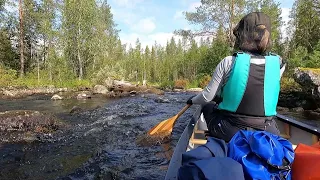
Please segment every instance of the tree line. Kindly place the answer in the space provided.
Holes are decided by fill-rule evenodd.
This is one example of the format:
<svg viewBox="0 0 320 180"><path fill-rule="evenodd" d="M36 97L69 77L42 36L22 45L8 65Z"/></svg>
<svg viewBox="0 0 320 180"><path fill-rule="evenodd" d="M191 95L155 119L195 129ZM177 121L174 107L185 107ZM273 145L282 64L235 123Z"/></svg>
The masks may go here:
<svg viewBox="0 0 320 180"><path fill-rule="evenodd" d="M290 13L290 21L287 26L287 33L280 33L285 25L281 15L280 4L273 0L209 0L201 1L201 5L197 7L195 12L184 12L185 17L190 23L202 27L194 31L178 30L174 32L178 38L171 38L166 45L160 45L156 42L150 47L142 47L138 38L135 44L123 44L119 37L119 31L113 19L110 6L106 0L88 0L84 1L70 0L16 0L12 1L0 0L0 86L16 84L36 85L34 86L53 84L62 87L67 82L76 82L87 81L91 83L102 83L106 78L121 79L136 82L146 80L150 83L155 83L165 86L172 86L174 82L180 81L190 86L199 86L203 80L210 77L220 60L233 52L234 37L232 31L238 21L246 14L253 11L263 11L272 18L272 31L273 47L272 51L280 55L287 60L290 69L298 66L307 67L320 67L320 6L318 0L296 0ZM286 74L290 77L290 71Z"/></svg>

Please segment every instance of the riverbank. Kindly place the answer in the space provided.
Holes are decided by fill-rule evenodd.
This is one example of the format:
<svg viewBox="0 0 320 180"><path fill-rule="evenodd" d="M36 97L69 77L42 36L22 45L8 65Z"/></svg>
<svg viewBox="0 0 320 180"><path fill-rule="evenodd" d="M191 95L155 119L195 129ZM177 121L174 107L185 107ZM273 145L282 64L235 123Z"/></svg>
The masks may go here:
<svg viewBox="0 0 320 180"><path fill-rule="evenodd" d="M86 81L79 81L77 86L71 87L56 87L52 85L41 87L11 86L0 88L0 99L15 99L26 98L29 96L40 95L51 96L51 100L58 100L75 99L79 100L88 99L95 97L106 99L111 99L131 96L135 96L138 94L153 94L162 95L166 92L200 92L203 88L190 88L190 83L186 80L178 80L169 86L151 85L144 83L140 85L140 82L134 83L130 82L107 79L98 84L94 85ZM319 79L317 71L312 69L299 68L295 70L294 78L283 77L281 80L281 91L279 97L278 109L282 111L301 112L305 111L320 116L320 110L319 103L317 100L317 91L312 89L317 89ZM199 85L203 86L207 84L210 79L209 77L203 79ZM75 108L76 112L79 109Z"/></svg>
<svg viewBox="0 0 320 180"><path fill-rule="evenodd" d="M83 86L68 88L66 87L62 88L56 87L52 85L41 87L12 86L0 88L0 99L16 99L25 98L29 96L36 95L52 95L52 100L58 100L74 98L81 99L87 99L91 98L94 94L99 94L106 98L123 97L131 96L137 94L149 93L158 94L162 94L165 92L159 88L151 86L144 86L132 84L128 82L122 81L118 81L114 80L110 82L106 82L106 85L99 85Z"/></svg>

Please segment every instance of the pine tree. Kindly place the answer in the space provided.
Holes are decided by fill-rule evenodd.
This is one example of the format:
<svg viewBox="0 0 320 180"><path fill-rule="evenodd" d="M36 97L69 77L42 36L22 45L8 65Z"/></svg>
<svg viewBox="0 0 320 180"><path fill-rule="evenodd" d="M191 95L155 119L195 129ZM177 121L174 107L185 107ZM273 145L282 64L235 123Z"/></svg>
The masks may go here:
<svg viewBox="0 0 320 180"><path fill-rule="evenodd" d="M219 27L219 25L223 25L223 29L227 32L227 39L232 47L234 42L233 29L236 24L244 14L246 0L207 0L205 1L201 1L201 6L196 9L196 12L185 12L186 18L191 24L199 25L203 26L201 30L192 34L193 36L202 35L216 35L217 30ZM177 34L184 35L189 33L182 30L176 32Z"/></svg>
<svg viewBox="0 0 320 180"><path fill-rule="evenodd" d="M20 44L19 43L20 55L20 77L23 77L25 72L25 67L24 50L24 15L23 4L23 0L19 0L19 30L20 34L19 38Z"/></svg>
<svg viewBox="0 0 320 180"><path fill-rule="evenodd" d="M0 30L0 65L3 65L12 69L18 70L19 68L19 61L18 54L13 50L12 46L8 33L4 30Z"/></svg>
<svg viewBox="0 0 320 180"><path fill-rule="evenodd" d="M291 16L293 18L292 23L294 30L292 42L292 48L296 48L297 47L302 46L307 48L309 53L313 52L314 49L318 42L320 38L320 32L319 34L320 28L319 30L320 19L319 15L314 7L317 4L311 0L296 0L293 9Z"/></svg>
<svg viewBox="0 0 320 180"><path fill-rule="evenodd" d="M316 47L315 47L313 52L310 56L310 60L308 61L306 66L308 67L315 68L319 68L320 66L320 41L319 41Z"/></svg>

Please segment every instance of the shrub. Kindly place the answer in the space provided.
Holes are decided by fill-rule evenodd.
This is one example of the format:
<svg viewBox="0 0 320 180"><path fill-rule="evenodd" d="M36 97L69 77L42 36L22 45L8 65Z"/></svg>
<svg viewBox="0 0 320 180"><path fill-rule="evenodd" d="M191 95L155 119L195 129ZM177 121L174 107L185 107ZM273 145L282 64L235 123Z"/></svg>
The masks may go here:
<svg viewBox="0 0 320 180"><path fill-rule="evenodd" d="M166 89L173 89L174 85L174 82L172 81L167 81L169 80L162 82L160 85L161 88Z"/></svg>
<svg viewBox="0 0 320 180"><path fill-rule="evenodd" d="M186 85L190 82L186 79L179 79L175 81L174 84L174 88L180 89L184 89L188 86Z"/></svg>
<svg viewBox="0 0 320 180"><path fill-rule="evenodd" d="M281 91L283 92L294 91L298 91L302 89L301 85L300 85L296 82L295 82L293 78L283 77L281 79Z"/></svg>
<svg viewBox="0 0 320 180"><path fill-rule="evenodd" d="M190 82L187 84L187 88L189 89L192 88L198 88L199 86L199 80L194 80Z"/></svg>
<svg viewBox="0 0 320 180"><path fill-rule="evenodd" d="M13 80L17 78L17 73L16 71L11 69L7 69L5 68L0 65L0 86L7 86L11 85Z"/></svg>
<svg viewBox="0 0 320 180"><path fill-rule="evenodd" d="M207 86L211 79L211 76L207 75L204 75L201 79L200 77L199 84L200 88L203 88Z"/></svg>
<svg viewBox="0 0 320 180"><path fill-rule="evenodd" d="M111 65L107 65L103 68L98 71L98 72L94 74L92 81L97 84L101 84L102 83L108 78L120 80L125 78L126 71L125 70L121 65L120 63L118 63Z"/></svg>

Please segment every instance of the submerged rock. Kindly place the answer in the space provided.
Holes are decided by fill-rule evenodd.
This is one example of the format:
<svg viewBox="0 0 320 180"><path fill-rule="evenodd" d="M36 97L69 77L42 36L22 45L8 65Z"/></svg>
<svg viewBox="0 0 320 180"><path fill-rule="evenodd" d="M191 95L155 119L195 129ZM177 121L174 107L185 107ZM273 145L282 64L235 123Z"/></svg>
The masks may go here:
<svg viewBox="0 0 320 180"><path fill-rule="evenodd" d="M74 107L70 110L70 114L78 113L83 111L83 109L77 106L72 106Z"/></svg>
<svg viewBox="0 0 320 180"><path fill-rule="evenodd" d="M52 115L48 114L41 113L37 111L25 111L19 110L21 111L8 111L0 113L0 142L10 142L14 141L14 142L35 140L39 134L49 134L54 132L58 129L61 124L58 122L57 118Z"/></svg>
<svg viewBox="0 0 320 180"><path fill-rule="evenodd" d="M155 102L160 103L170 103L169 99L161 97L157 98L159 99L155 99Z"/></svg>

